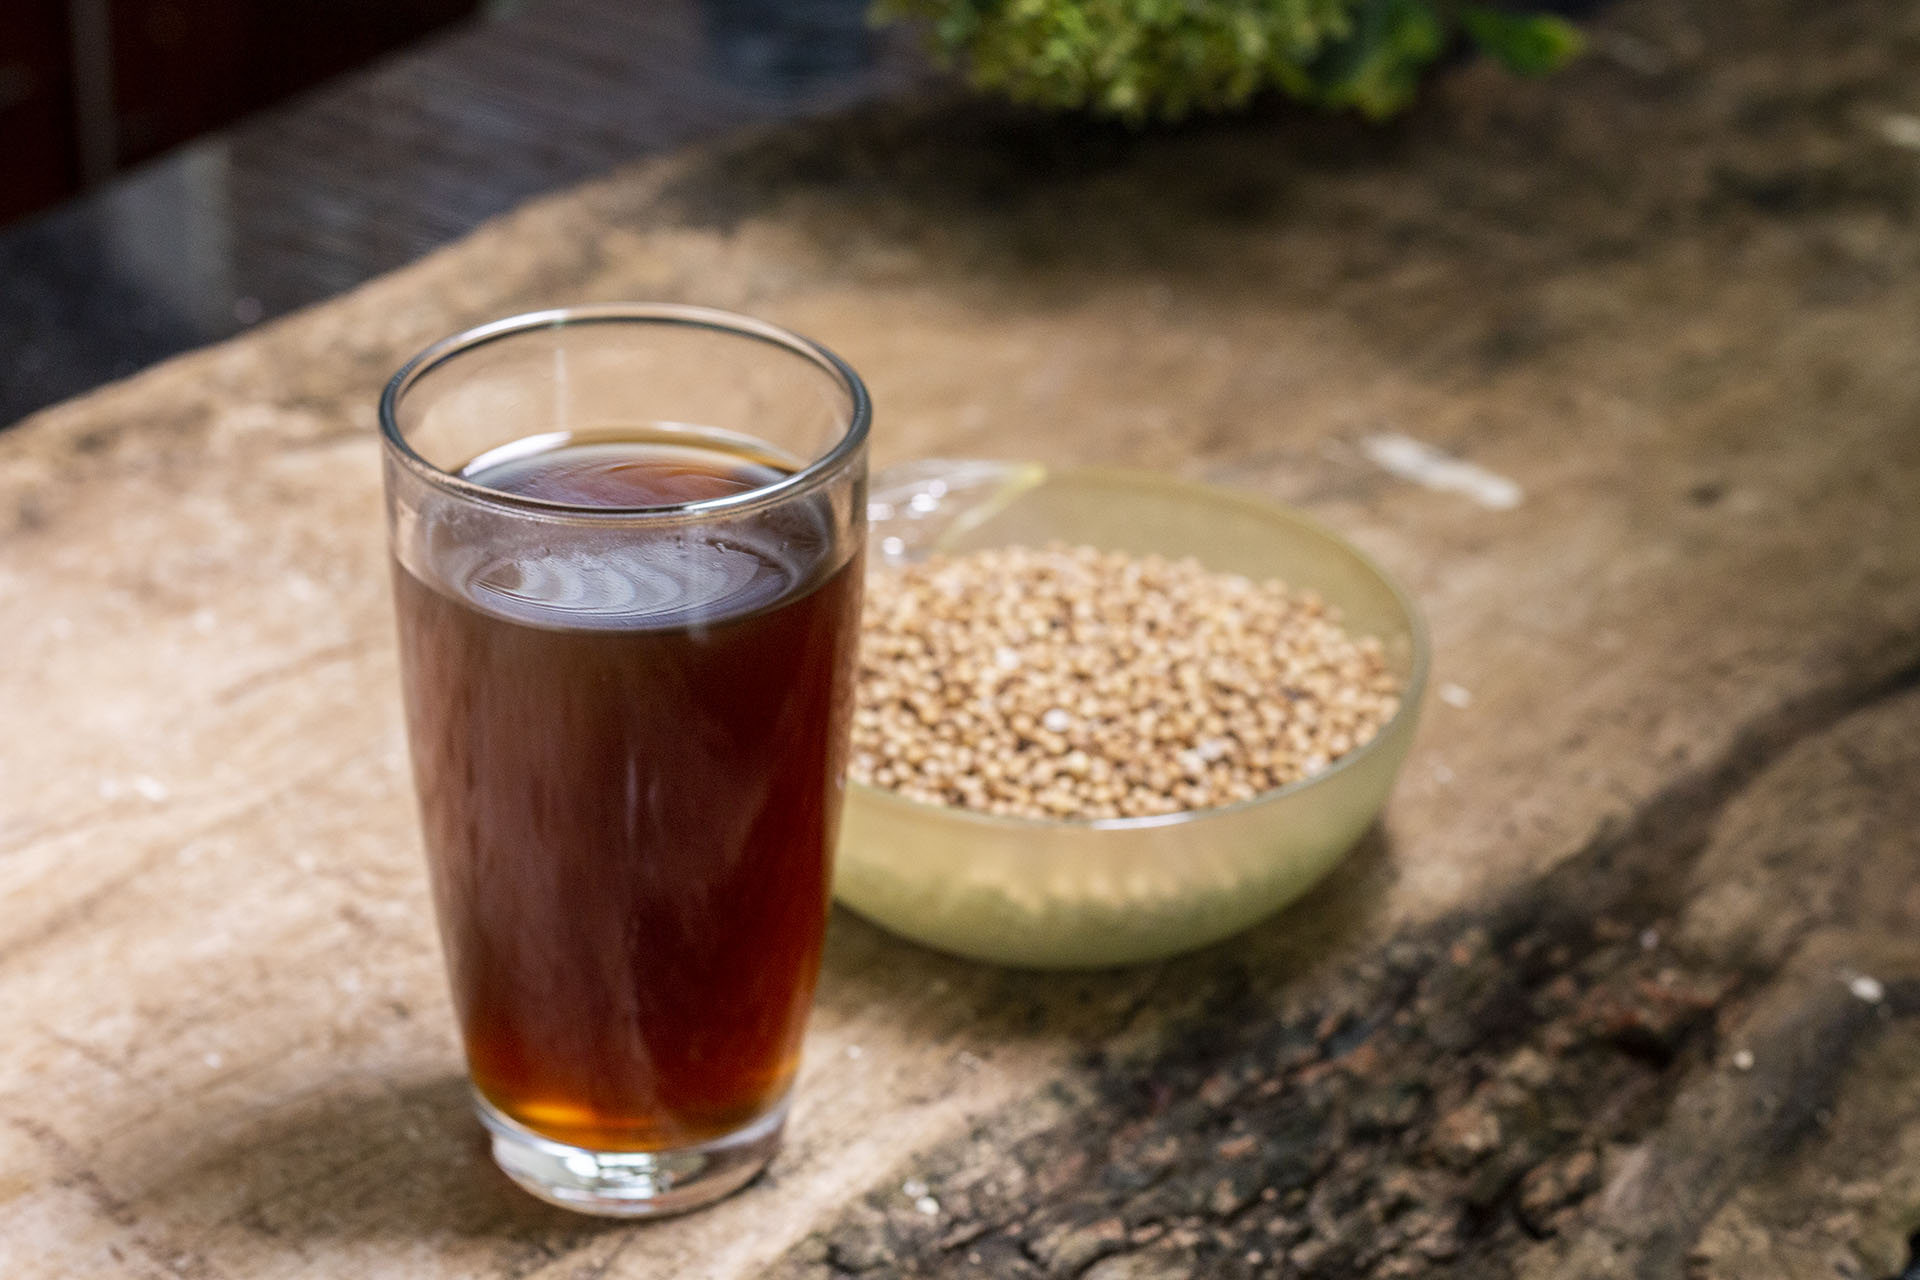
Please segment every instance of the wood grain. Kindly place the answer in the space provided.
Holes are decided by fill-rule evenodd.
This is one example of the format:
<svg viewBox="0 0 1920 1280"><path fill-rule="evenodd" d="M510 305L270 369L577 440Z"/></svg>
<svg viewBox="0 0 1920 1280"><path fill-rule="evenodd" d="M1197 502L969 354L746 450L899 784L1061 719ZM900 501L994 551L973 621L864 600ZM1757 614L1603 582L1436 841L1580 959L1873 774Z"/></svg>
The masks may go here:
<svg viewBox="0 0 1920 1280"><path fill-rule="evenodd" d="M1403 125L1380 131L1286 113L1142 136L948 102L885 109L691 152L525 208L438 255L313 310L45 413L0 440L0 688L12 741L0 763L0 1263L15 1276L739 1276L760 1274L1894 1276L1920 1214L1920 1079L1912 1071L1920 963L1914 685L1920 677L1920 157L1904 143L1920 30L1905 5L1643 2L1609 9L1585 63L1544 85L1456 69ZM1364 543L1413 587L1431 618L1441 687L1382 828L1305 904L1210 952L1135 971L1045 979L949 961L837 917L789 1146L765 1179L713 1211L640 1229L576 1219L526 1200L492 1172L465 1106L426 901L397 718L371 415L380 381L414 348L463 324L539 304L630 297L696 300L766 314L839 348L875 390L877 459L994 454L1160 467L1302 504ZM1499 511L1384 471L1367 442L1389 432L1431 443L1518 484L1522 502Z"/></svg>

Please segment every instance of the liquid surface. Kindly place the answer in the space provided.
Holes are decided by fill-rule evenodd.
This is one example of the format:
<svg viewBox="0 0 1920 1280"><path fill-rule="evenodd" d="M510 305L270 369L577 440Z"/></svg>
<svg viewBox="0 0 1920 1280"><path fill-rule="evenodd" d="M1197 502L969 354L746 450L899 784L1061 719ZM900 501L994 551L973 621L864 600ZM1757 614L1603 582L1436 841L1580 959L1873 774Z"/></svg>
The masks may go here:
<svg viewBox="0 0 1920 1280"><path fill-rule="evenodd" d="M435 575L481 607L536 626L630 628L683 626L764 608L798 589L831 555L831 530L817 502L801 500L745 517L663 527L638 535L632 529L575 530L553 537L545 526L530 524L512 546L491 538L451 537L433 551ZM675 505L751 491L791 474L769 455L703 447L653 435L627 440L556 435L490 452L461 471L464 478L506 493L575 505L625 508Z"/></svg>
<svg viewBox="0 0 1920 1280"><path fill-rule="evenodd" d="M479 544L455 516L423 533L417 571L399 567L395 576L413 759L444 946L475 1085L503 1112L549 1138L599 1150L657 1150L721 1136L775 1107L790 1085L819 962L844 761L860 583L858 555L836 541L823 499L799 498L767 512L653 532L540 529L513 546ZM578 504L655 505L769 482L764 457L602 440L578 449L565 444L470 472L488 487Z"/></svg>
<svg viewBox="0 0 1920 1280"><path fill-rule="evenodd" d="M603 433L577 437L558 434L492 451L463 467L461 476L490 488L540 500L586 506L617 507L671 506L726 497L769 485L791 473L790 469L758 453L721 452L708 443L682 443L662 432L636 438L608 438Z"/></svg>

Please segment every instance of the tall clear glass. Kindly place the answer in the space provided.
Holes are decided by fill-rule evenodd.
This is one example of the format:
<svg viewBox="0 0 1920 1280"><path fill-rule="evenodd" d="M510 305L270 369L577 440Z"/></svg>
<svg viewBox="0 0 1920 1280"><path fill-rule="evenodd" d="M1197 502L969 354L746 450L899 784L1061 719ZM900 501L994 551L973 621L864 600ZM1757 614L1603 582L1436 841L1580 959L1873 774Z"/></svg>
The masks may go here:
<svg viewBox="0 0 1920 1280"><path fill-rule="evenodd" d="M432 346L398 372L381 400L388 519L409 740L440 934L478 1110L502 1170L538 1197L585 1212L640 1217L692 1208L739 1188L764 1166L778 1144L820 960L851 707L865 522L867 392L848 365L814 343L748 317L672 305L620 305L542 312L489 324Z"/></svg>

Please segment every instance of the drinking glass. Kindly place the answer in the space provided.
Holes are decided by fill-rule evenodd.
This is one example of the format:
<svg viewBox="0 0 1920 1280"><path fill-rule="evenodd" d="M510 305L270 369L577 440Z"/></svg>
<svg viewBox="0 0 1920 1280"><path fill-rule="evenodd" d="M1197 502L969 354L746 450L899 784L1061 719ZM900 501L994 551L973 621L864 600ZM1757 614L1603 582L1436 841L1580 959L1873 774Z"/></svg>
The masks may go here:
<svg viewBox="0 0 1920 1280"><path fill-rule="evenodd" d="M540 312L484 325L427 348L394 376L379 406L400 660L413 768L440 936L478 1111L501 1169L538 1197L585 1212L639 1217L695 1207L737 1189L766 1165L780 1138L822 950L850 715L864 540L868 395L853 370L821 346L749 317L683 306L622 304Z"/></svg>

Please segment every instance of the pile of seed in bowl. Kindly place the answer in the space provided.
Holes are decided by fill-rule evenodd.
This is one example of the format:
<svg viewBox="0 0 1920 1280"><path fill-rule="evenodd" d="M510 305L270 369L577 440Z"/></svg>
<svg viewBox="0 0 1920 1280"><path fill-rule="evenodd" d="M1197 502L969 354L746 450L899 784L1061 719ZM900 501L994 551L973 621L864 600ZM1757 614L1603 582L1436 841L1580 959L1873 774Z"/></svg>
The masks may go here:
<svg viewBox="0 0 1920 1280"><path fill-rule="evenodd" d="M1107 819L1166 814L1234 803L1316 773L1369 740L1396 713L1400 688L1376 639L1351 637L1316 594L1207 570L1196 562L1058 546L993 548L929 560L869 575L850 774L858 781L925 802L1003 815L1058 819Z"/></svg>

